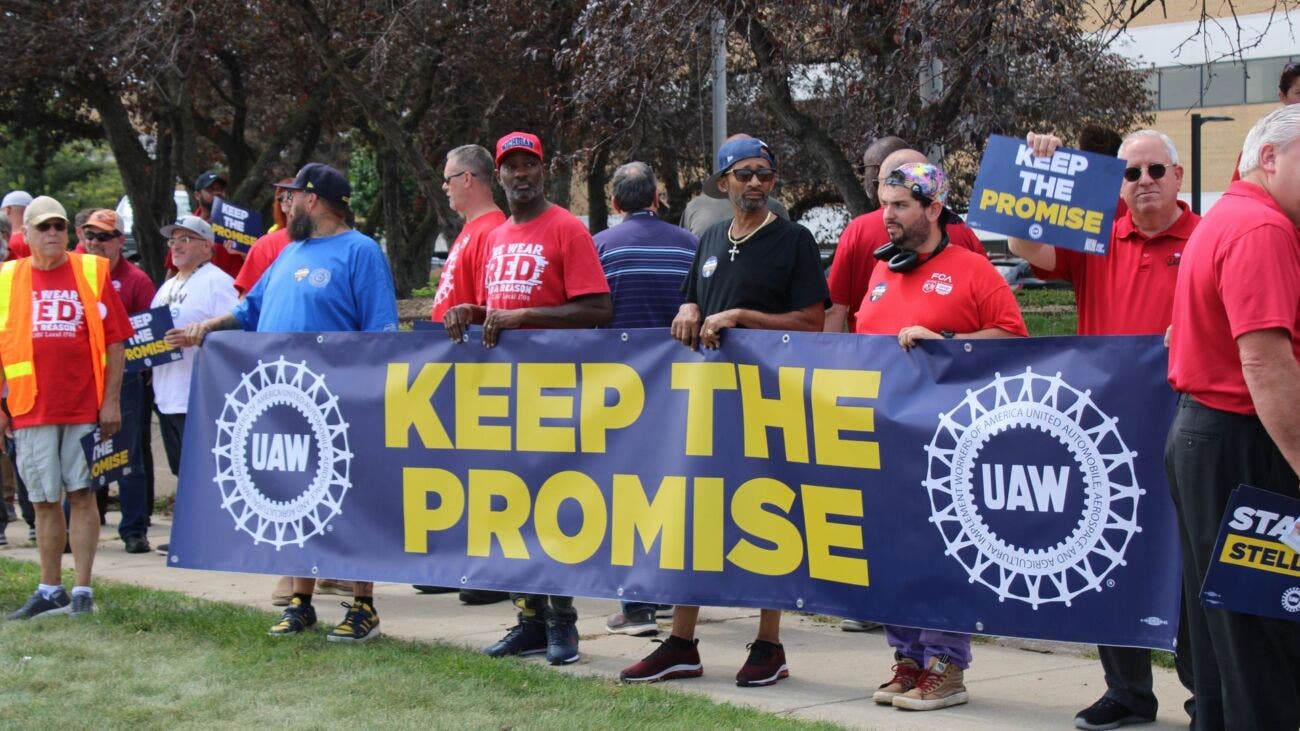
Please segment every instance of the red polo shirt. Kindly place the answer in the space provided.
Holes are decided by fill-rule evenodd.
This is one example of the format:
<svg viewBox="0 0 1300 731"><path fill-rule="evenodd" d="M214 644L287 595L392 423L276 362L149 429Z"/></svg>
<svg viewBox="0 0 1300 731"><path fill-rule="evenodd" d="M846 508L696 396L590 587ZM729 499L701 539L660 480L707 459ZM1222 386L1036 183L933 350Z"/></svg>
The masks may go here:
<svg viewBox="0 0 1300 731"><path fill-rule="evenodd" d="M995 327L1020 336L1028 336L1027 330L1014 295L1004 279L985 256L951 245L912 271L904 273L891 272L887 266L877 267L871 277L868 292L859 306L854 331L860 334L897 335L905 326L920 325L938 333L946 330L958 333L968 333Z"/></svg>
<svg viewBox="0 0 1300 731"><path fill-rule="evenodd" d="M1191 236L1184 253L1173 305L1173 326L1169 360L1169 382L1175 390L1192 395L1200 403L1219 410L1252 415L1256 412L1244 379L1236 339L1245 333L1274 328L1284 329L1291 337L1294 356L1300 361L1300 238L1294 225L1264 189L1247 181L1233 182Z"/></svg>
<svg viewBox="0 0 1300 731"><path fill-rule="evenodd" d="M8 243L8 251L7 260L15 260L31 256L30 246L26 243L24 232L20 230L12 233Z"/></svg>
<svg viewBox="0 0 1300 731"><path fill-rule="evenodd" d="M1107 253L1103 256L1058 248L1056 252L1056 269L1050 272L1034 267L1035 273L1042 277L1068 280L1074 285L1078 312L1077 335L1118 335L1163 334L1170 323L1174 291L1184 247L1201 218L1182 201L1177 201L1182 213L1171 227L1149 239L1135 227L1131 212L1127 210L1115 221Z"/></svg>
<svg viewBox="0 0 1300 731"><path fill-rule="evenodd" d="M828 286L833 304L848 306L848 323L850 331L854 331L856 311L869 290L868 285L879 260L874 258L874 251L890 240L883 222L883 211L878 209L853 219L841 234L828 276ZM946 225L951 245L986 255L986 251L976 235L963 221Z"/></svg>
<svg viewBox="0 0 1300 731"><path fill-rule="evenodd" d="M117 292L125 310L130 316L148 309L156 292L156 287L148 275L122 256L110 271L110 277L113 287Z"/></svg>

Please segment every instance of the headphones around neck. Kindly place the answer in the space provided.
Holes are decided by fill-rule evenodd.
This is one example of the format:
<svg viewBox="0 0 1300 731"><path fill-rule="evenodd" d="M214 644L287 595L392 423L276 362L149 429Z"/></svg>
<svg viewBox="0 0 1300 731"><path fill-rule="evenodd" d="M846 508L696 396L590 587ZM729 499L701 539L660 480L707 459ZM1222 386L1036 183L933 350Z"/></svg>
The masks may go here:
<svg viewBox="0 0 1300 731"><path fill-rule="evenodd" d="M905 273L917 268L925 261L933 258L943 251L949 243L949 237L944 229L939 243L933 252L923 260L917 251L904 249L891 242L883 245L876 249L873 254L876 259L887 262L889 270L896 273Z"/></svg>

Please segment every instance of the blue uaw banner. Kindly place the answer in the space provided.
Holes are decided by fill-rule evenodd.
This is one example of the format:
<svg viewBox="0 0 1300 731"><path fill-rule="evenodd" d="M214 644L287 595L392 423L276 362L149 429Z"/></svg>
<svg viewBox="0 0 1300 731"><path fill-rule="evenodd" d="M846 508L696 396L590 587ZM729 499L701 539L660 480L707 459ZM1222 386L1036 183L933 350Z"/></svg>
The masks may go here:
<svg viewBox="0 0 1300 731"><path fill-rule="evenodd" d="M1170 648L1178 610L1179 558L1161 455L1175 400L1164 382L1165 351L1157 337L931 341L905 353L894 338L728 330L721 351L691 352L662 331L507 331L496 349L483 348L476 329L463 344L432 332L377 334L212 334L201 349L192 388L169 562L171 566L496 589L691 604L797 609L943 630Z"/></svg>
<svg viewBox="0 0 1300 731"><path fill-rule="evenodd" d="M1287 537L1295 531L1300 515L1300 500L1273 492L1241 484L1232 494L1200 595L1202 603L1207 606L1292 621L1300 621L1300 551L1287 543Z"/></svg>
<svg viewBox="0 0 1300 731"><path fill-rule="evenodd" d="M1116 158L1062 147L1050 157L1037 157L1023 139L994 135L988 140L976 180L966 221L972 227L1098 255L1106 254L1114 221L1125 162Z"/></svg>
<svg viewBox="0 0 1300 731"><path fill-rule="evenodd" d="M265 232L260 212L235 205L220 198L215 198L211 214L211 223L216 243L222 244L230 243L237 251L247 252Z"/></svg>
<svg viewBox="0 0 1300 731"><path fill-rule="evenodd" d="M161 306L131 315L130 319L134 333L125 346L124 374L134 374L156 366L163 365L183 359L183 350L166 343L164 339L166 332L175 326L169 306Z"/></svg>

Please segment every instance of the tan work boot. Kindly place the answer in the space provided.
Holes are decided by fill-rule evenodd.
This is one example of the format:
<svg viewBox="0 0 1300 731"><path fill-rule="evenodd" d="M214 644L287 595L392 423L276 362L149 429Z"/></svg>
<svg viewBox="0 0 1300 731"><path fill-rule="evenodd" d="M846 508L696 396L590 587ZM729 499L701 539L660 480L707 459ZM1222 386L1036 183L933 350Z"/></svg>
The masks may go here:
<svg viewBox="0 0 1300 731"><path fill-rule="evenodd" d="M968 694L963 681L963 669L951 663L945 658L935 657L930 660L929 665L916 682L916 686L907 692L893 698L892 703L895 708L917 711L928 711L968 703Z"/></svg>
<svg viewBox="0 0 1300 731"><path fill-rule="evenodd" d="M895 655L897 662L892 669L894 674L891 680L884 684L880 685L873 695L874 702L883 705L891 705L894 698L913 689L921 675L922 671L918 663L912 659Z"/></svg>
<svg viewBox="0 0 1300 731"><path fill-rule="evenodd" d="M293 581L292 577L281 577L271 595L271 602L273 606L288 606L293 596Z"/></svg>
<svg viewBox="0 0 1300 731"><path fill-rule="evenodd" d="M354 582L335 579L321 579L316 582L315 594L330 594L342 596L352 596L354 589Z"/></svg>

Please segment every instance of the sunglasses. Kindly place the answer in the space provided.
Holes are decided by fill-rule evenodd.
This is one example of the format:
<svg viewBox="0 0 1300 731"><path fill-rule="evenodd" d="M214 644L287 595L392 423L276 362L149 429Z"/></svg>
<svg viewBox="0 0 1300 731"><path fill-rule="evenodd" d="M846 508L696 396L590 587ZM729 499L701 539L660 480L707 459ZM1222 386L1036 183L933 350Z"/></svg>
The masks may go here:
<svg viewBox="0 0 1300 731"><path fill-rule="evenodd" d="M1168 169L1173 166L1158 163L1154 163L1149 165L1145 168L1150 177L1154 180L1158 180L1164 177ZM1124 179L1129 182L1136 182L1141 178L1143 167L1127 167L1124 172Z"/></svg>
<svg viewBox="0 0 1300 731"><path fill-rule="evenodd" d="M67 231L67 222L62 220L55 220L53 221L47 221L36 225L35 229L40 232L45 232L52 229L59 232Z"/></svg>
<svg viewBox="0 0 1300 731"><path fill-rule="evenodd" d="M776 170L772 168L763 168L757 169L739 168L728 171L738 182L747 183L754 178L757 177L760 182L765 183L773 181L776 176Z"/></svg>
<svg viewBox="0 0 1300 731"><path fill-rule="evenodd" d="M451 182L457 178L463 175L469 175L473 176L473 172L467 170L448 176L443 176L443 183L449 186Z"/></svg>
<svg viewBox="0 0 1300 731"><path fill-rule="evenodd" d="M177 245L187 245L191 243L202 242L206 243L206 239L199 237L185 235L181 235L168 239L167 243L169 247L173 247Z"/></svg>
<svg viewBox="0 0 1300 731"><path fill-rule="evenodd" d="M85 238L90 241L94 241L102 243L110 241L120 236L122 234L116 232L112 233L92 232L85 232Z"/></svg>

